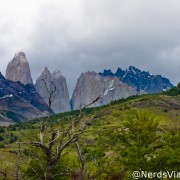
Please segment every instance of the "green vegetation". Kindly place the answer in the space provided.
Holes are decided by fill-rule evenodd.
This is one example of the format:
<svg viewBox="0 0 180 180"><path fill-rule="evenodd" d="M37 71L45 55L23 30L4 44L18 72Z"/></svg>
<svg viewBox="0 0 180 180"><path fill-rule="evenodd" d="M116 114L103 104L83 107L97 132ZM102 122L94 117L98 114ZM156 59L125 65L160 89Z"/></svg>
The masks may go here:
<svg viewBox="0 0 180 180"><path fill-rule="evenodd" d="M180 83L178 83L178 85L169 90L163 93L170 96L175 96L180 95Z"/></svg>
<svg viewBox="0 0 180 180"><path fill-rule="evenodd" d="M0 126L0 134L5 132L5 128L4 128Z"/></svg>
<svg viewBox="0 0 180 180"><path fill-rule="evenodd" d="M165 171L180 171L180 96L179 91L180 85L162 94L135 96L123 99L101 107L85 109L78 123L72 123L78 118L79 112L75 111L67 113L63 113L49 117L34 120L27 122L14 124L7 127L0 127L0 151L1 155L0 160L0 172L6 171L10 179L16 179L18 171L22 179L48 179L46 174L48 165L47 157L54 158L56 154L59 143L64 143L76 133L82 132L75 140L63 149L60 157L57 162L53 166L51 170L54 176L53 179L90 179L103 180L123 179L127 180L132 179L132 171L144 170L152 172ZM55 139L53 142L51 150L51 156L47 156L46 150L36 144L36 142L41 142L41 135L43 135L43 143L48 149L51 142L53 131L55 134ZM68 132L65 137L62 142L60 141L64 132ZM0 179L4 177L2 173L0 173ZM11 176L13 173L16 177Z"/></svg>

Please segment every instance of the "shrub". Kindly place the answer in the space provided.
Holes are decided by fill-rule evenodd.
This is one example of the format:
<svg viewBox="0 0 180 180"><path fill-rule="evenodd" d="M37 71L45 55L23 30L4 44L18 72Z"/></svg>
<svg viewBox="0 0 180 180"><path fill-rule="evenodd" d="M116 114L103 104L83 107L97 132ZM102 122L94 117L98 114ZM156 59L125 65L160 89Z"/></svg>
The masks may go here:
<svg viewBox="0 0 180 180"><path fill-rule="evenodd" d="M5 131L6 130L2 127L0 127L0 133L4 133Z"/></svg>
<svg viewBox="0 0 180 180"><path fill-rule="evenodd" d="M3 141L4 139L1 135L0 137L0 141Z"/></svg>
<svg viewBox="0 0 180 180"><path fill-rule="evenodd" d="M147 170L152 168L152 164L151 159L156 156L157 156L158 149L161 148L161 137L158 133L158 123L154 118L154 117L147 113L133 112L131 112L127 117L123 125L124 126L121 131L120 134L120 140L123 146L126 147L121 155L122 155L122 161L129 173L130 172L136 170L145 169ZM149 158L150 160L147 159Z"/></svg>
<svg viewBox="0 0 180 180"><path fill-rule="evenodd" d="M0 148L5 148L5 146L2 142L0 145Z"/></svg>
<svg viewBox="0 0 180 180"><path fill-rule="evenodd" d="M169 90L165 92L162 93L169 96L175 96L180 95L180 83L178 83L177 87L174 87Z"/></svg>
<svg viewBox="0 0 180 180"><path fill-rule="evenodd" d="M12 136L9 141L10 145L11 144L17 140L17 136Z"/></svg>

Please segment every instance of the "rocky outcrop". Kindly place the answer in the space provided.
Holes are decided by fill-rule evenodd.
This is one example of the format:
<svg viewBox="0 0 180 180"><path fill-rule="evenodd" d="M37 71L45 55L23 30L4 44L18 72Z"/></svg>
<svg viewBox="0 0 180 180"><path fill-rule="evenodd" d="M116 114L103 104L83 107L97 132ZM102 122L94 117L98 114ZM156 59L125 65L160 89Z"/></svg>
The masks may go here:
<svg viewBox="0 0 180 180"><path fill-rule="evenodd" d="M0 120L7 123L12 122L19 122L29 120L31 119L49 115L50 113L46 104L37 92L34 86L35 85L29 84L25 85L20 83L21 82L15 82L5 79L1 73L0 74Z"/></svg>
<svg viewBox="0 0 180 180"><path fill-rule="evenodd" d="M131 66L127 69L126 70L122 70L121 68L118 68L116 73L112 73L111 70L104 70L104 72L99 74L103 76L117 77L119 80L135 88L138 92L138 94L149 93L158 93L169 89L173 87L173 85L167 78L163 77L160 75L152 75L148 72L142 71L137 68L133 66Z"/></svg>
<svg viewBox="0 0 180 180"><path fill-rule="evenodd" d="M73 93L71 101L71 105L73 110L79 109L81 106L81 108L86 105L90 103L97 98L97 97L102 96L97 102L92 105L93 107L107 104L111 102L112 101L117 100L121 98L125 98L129 96L134 95L137 93L135 89L119 81L119 79L115 77L107 76L102 76L95 72L85 72L87 73L82 73L78 80L77 81L76 86Z"/></svg>
<svg viewBox="0 0 180 180"><path fill-rule="evenodd" d="M28 61L27 61L25 53L21 52L18 52L12 60L8 65L6 71L6 79L11 80L16 82L19 81L23 84L33 84L32 77L31 78L31 73Z"/></svg>
<svg viewBox="0 0 180 180"><path fill-rule="evenodd" d="M52 102L51 107L51 109L55 112L53 113L58 113L63 112L70 111L70 100L67 85L65 77L62 74L59 70L57 70L52 73L47 69L49 68L45 68L41 75L38 78L35 85L36 89L41 96L43 98L47 105L49 105L49 102L50 94L52 94L51 97Z"/></svg>

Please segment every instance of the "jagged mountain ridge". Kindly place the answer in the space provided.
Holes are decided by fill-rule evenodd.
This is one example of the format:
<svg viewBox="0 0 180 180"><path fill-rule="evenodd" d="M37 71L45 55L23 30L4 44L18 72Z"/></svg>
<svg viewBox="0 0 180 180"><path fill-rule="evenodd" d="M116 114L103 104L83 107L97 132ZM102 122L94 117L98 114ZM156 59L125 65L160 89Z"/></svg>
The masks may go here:
<svg viewBox="0 0 180 180"><path fill-rule="evenodd" d="M104 70L103 74L102 72L98 73L103 76L117 77L121 81L135 88L139 94L146 93L158 93L169 89L173 87L173 85L167 78L163 77L160 75L152 75L148 72L142 71L139 69L133 66L131 66L128 68L129 69L123 70L120 68L117 69L116 73L113 73L110 69L108 70Z"/></svg>
<svg viewBox="0 0 180 180"><path fill-rule="evenodd" d="M14 82L10 80L7 80L0 72L0 120L8 123L9 122L16 122L28 120L39 117L46 116L49 114L48 107L46 104L37 92L34 86L35 85L29 84L25 85L19 82Z"/></svg>

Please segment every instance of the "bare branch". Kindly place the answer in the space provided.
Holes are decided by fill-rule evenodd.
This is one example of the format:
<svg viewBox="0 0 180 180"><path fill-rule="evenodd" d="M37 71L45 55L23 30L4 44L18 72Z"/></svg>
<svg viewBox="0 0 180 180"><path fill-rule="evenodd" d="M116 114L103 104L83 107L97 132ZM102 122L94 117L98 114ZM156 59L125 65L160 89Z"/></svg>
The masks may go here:
<svg viewBox="0 0 180 180"><path fill-rule="evenodd" d="M52 102L55 100L55 96L54 93L55 93L57 89L53 81L50 82L50 88L48 88L47 83L45 80L47 79L42 78L43 83L44 81L45 88L49 95L48 100L49 111L51 111ZM52 87L54 88L51 88Z"/></svg>

